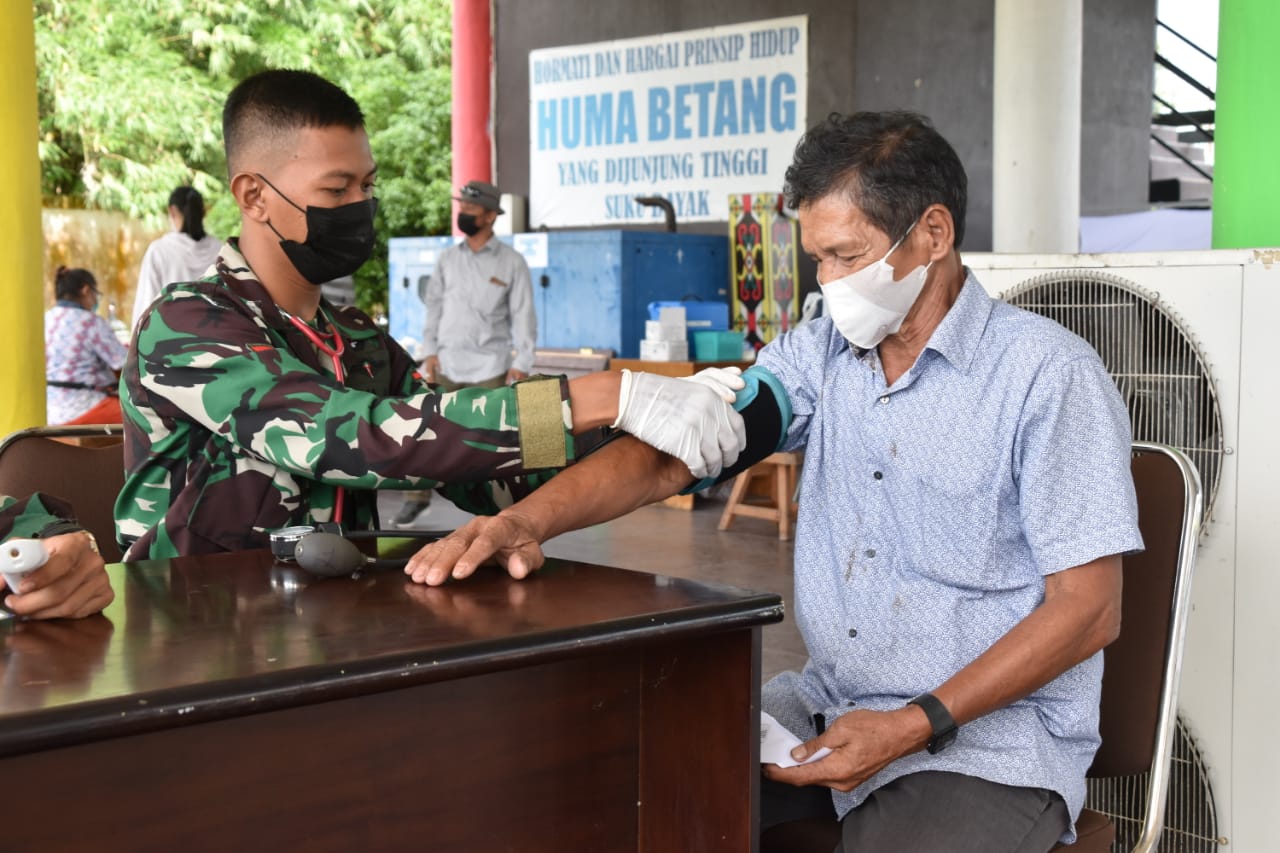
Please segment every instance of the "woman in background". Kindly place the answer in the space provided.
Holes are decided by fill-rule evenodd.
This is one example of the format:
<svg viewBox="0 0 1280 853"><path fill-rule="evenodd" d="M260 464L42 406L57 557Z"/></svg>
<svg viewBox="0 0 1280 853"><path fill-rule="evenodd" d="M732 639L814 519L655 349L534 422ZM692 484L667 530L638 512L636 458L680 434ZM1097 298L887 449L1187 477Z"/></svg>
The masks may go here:
<svg viewBox="0 0 1280 853"><path fill-rule="evenodd" d="M118 397L114 395L118 375L126 356L126 349L116 338L107 321L96 313L99 295L93 275L85 269L58 267L55 281L56 305L45 313L45 332L48 421L52 424L79 423L121 423L121 412Z"/></svg>
<svg viewBox="0 0 1280 853"><path fill-rule="evenodd" d="M191 186L180 186L171 193L168 203L168 214L173 230L149 244L142 261L130 328L136 328L141 317L166 285L175 282L186 282L200 278L215 261L221 246L221 241L206 233L203 226L204 204L201 194Z"/></svg>

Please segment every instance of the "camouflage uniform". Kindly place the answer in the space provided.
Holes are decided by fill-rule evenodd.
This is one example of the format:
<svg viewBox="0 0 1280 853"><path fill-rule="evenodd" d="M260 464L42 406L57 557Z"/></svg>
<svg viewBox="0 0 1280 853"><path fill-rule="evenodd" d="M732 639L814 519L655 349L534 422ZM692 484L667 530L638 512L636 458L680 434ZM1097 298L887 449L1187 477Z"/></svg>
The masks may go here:
<svg viewBox="0 0 1280 853"><path fill-rule="evenodd" d="M11 538L40 538L72 532L82 529L78 524L64 520L73 517L70 507L60 500L37 493L22 501L0 494L0 541L6 541Z"/></svg>
<svg viewBox="0 0 1280 853"><path fill-rule="evenodd" d="M535 486L574 457L565 379L538 378L497 390L468 389L445 395L429 391L409 356L362 312L322 302L312 327L323 334L333 325L345 340L345 386L335 380L329 356L320 352L279 310L231 240L222 249L212 277L171 286L140 322L120 381L124 416L126 481L115 507L117 537L129 560L266 547L270 529L332 520L337 486L346 487L343 524L350 529L376 525L376 489L435 488L471 512L492 513L527 494Z"/></svg>

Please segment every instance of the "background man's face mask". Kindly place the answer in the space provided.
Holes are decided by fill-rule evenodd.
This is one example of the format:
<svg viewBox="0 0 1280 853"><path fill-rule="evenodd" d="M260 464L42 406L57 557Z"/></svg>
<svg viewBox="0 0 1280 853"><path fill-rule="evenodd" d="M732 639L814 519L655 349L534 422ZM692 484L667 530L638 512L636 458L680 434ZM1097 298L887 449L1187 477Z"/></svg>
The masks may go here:
<svg viewBox="0 0 1280 853"><path fill-rule="evenodd" d="M283 238L268 220L268 226L279 237L282 250L301 275L310 282L317 285L352 274L371 256L374 246L374 219L378 206L378 199L372 198L332 208L308 206L304 210L276 188L268 179L259 174L260 178L287 202L306 214L307 236L301 243Z"/></svg>
<svg viewBox="0 0 1280 853"><path fill-rule="evenodd" d="M888 335L896 333L924 286L931 263L916 267L900 280L894 280L894 271L887 259L903 242L915 227L915 223L878 261L837 280L824 284L819 280L828 313L841 334L854 345L863 349L875 347Z"/></svg>
<svg viewBox="0 0 1280 853"><path fill-rule="evenodd" d="M475 214L465 213L460 212L457 216L457 223L459 230L468 236L473 236L478 233L482 229Z"/></svg>

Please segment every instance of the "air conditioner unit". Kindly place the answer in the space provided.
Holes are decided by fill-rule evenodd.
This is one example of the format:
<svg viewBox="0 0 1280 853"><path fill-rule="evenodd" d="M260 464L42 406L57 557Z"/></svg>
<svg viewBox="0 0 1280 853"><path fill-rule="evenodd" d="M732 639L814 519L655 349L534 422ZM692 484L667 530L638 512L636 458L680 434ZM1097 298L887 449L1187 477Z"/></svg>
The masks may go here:
<svg viewBox="0 0 1280 853"><path fill-rule="evenodd" d="M1280 395L1275 371L1280 351L1280 249L1146 254L1052 255L965 254L964 261L991 294L1057 320L1092 343L1108 366L1129 407L1135 439L1163 442L1183 449L1196 463L1205 488L1205 515L1194 581L1180 692L1180 733L1174 756L1185 759L1171 791L1162 850L1213 851L1223 844L1242 852L1277 850L1276 810L1279 803L1280 739L1275 733L1280 704L1280 444ZM1123 791L1092 789L1091 799L1123 798ZM1124 809L1102 806L1120 817L1120 835L1125 833Z"/></svg>

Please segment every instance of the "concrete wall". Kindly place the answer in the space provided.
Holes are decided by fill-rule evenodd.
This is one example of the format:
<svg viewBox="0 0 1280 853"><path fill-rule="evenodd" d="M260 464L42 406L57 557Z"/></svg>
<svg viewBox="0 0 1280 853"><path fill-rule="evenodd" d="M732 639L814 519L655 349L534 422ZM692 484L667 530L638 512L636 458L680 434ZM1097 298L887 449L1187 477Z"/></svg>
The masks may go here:
<svg viewBox="0 0 1280 853"><path fill-rule="evenodd" d="M991 90L994 14L993 0L902 0L890 5L876 0L704 0L698 3L676 0L493 0L496 75L494 137L496 149L496 179L503 191L528 195L528 52L533 49L601 41L799 14L809 14L809 85L807 115L811 125L833 111L904 108L926 113L956 148L969 174L969 212L965 249L977 251L991 248ZM1154 47L1154 0L1085 0L1082 214L1143 209L1147 196L1147 131L1150 113L1151 57ZM724 226L709 224L686 229L719 233Z"/></svg>
<svg viewBox="0 0 1280 853"><path fill-rule="evenodd" d="M1081 215L1101 215L1146 210L1149 188L1148 166L1155 38L1156 0L1083 0L1083 54L1081 152Z"/></svg>

